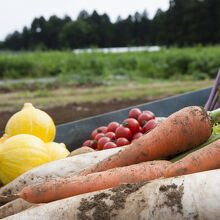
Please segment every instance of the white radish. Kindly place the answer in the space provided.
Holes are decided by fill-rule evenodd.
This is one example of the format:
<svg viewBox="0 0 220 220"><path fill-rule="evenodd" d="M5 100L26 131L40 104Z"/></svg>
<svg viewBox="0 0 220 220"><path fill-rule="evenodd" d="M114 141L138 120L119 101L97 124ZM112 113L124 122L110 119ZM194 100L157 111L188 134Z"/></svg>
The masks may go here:
<svg viewBox="0 0 220 220"><path fill-rule="evenodd" d="M33 204L26 201L22 199L17 199L15 200L10 202L0 207L0 219L1 219L8 216L13 215L22 211L31 207L36 206L38 205L34 204Z"/></svg>
<svg viewBox="0 0 220 220"><path fill-rule="evenodd" d="M147 220L151 219L156 220L162 220L167 219L172 220L199 219L220 220L220 169L217 170L207 171L173 178L156 180L149 182L142 182L135 184L126 184L116 188L80 195L42 205L22 212L12 216L5 218L5 220L15 220L19 219L26 220L53 220L66 219L83 220L87 219L94 220L108 219L115 220L136 220L134 219Z"/></svg>
<svg viewBox="0 0 220 220"><path fill-rule="evenodd" d="M117 152L124 147L119 147L121 148L117 148L100 151L93 152L74 156L44 164L40 166L34 168L26 172L8 184L0 188L0 196L6 196L20 192L25 186L37 183L40 183L48 181L52 179L59 179L65 177L69 177L76 176L86 168L91 166L111 155Z"/></svg>

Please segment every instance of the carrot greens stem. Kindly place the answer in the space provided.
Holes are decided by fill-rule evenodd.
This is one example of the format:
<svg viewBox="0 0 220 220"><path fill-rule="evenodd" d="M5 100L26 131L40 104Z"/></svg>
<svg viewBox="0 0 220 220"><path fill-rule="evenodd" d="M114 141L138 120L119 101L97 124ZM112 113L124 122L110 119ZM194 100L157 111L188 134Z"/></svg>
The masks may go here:
<svg viewBox="0 0 220 220"><path fill-rule="evenodd" d="M211 118L212 122L216 124L216 123L220 123L220 108L217 109L209 112L208 113Z"/></svg>

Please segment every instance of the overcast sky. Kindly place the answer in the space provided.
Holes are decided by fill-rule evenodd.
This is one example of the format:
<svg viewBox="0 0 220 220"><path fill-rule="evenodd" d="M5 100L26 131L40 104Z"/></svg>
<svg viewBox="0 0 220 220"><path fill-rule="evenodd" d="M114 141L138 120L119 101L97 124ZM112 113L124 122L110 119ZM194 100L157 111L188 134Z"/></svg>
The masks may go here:
<svg viewBox="0 0 220 220"><path fill-rule="evenodd" d="M43 16L47 19L52 15L56 15L61 18L68 14L72 19L75 19L81 10L86 9L90 14L94 9L100 14L107 13L110 17L112 21L115 21L119 14L122 18L126 18L129 14L133 14L137 11L142 13L144 9L146 9L150 18L152 18L159 7L163 10L167 10L169 6L169 0L0 0L0 40L4 40L7 34L11 33L16 30L21 31L25 25L29 27L32 21L35 17Z"/></svg>

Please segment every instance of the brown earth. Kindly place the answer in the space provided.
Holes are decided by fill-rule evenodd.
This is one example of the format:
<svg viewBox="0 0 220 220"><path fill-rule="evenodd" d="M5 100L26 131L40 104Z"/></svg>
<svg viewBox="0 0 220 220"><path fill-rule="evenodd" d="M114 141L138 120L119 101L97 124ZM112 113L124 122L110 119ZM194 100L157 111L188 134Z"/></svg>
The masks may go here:
<svg viewBox="0 0 220 220"><path fill-rule="evenodd" d="M153 99L145 98L140 98L142 99L126 100L112 100L107 102L91 103L84 103L80 104L72 103L65 106L59 106L48 109L44 109L53 119L56 125L57 125L68 122L74 121L88 117L100 114L105 113L124 108L136 105L145 103L151 101L153 101ZM5 128L5 126L8 120L15 112L11 112L7 111L5 112L0 112L0 137L3 133ZM163 97L158 97L158 99L161 98L165 98Z"/></svg>

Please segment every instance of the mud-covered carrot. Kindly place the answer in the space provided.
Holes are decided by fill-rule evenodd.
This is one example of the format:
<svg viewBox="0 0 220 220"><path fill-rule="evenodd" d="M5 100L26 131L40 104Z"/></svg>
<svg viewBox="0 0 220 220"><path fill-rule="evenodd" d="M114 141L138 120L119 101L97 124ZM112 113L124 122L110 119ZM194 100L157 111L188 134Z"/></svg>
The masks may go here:
<svg viewBox="0 0 220 220"><path fill-rule="evenodd" d="M204 108L197 106L191 106L182 109L178 111L170 116L161 124L145 135L141 137L124 149L113 155L98 163L92 167L85 170L81 175L86 175L90 173L97 172L110 169L116 167L120 167L138 163L145 161L149 161L154 160L160 158L164 158L168 156L175 155L195 147L201 144L207 140L211 136L212 130L212 124L213 120L219 121L219 117L220 111L218 110L212 112L208 115Z"/></svg>
<svg viewBox="0 0 220 220"><path fill-rule="evenodd" d="M36 203L45 203L69 197L90 192L106 189L118 186L124 183L135 183L139 182L143 180L151 180L162 177L166 168L172 163L164 160L158 161L151 161L130 166L117 168L103 172L95 173L86 176L82 176L64 179L59 180L51 182L44 183L33 185L28 186L23 189L19 195L19 197L24 199L29 202Z"/></svg>
<svg viewBox="0 0 220 220"><path fill-rule="evenodd" d="M220 133L217 133L219 134L213 135L207 140L207 141L200 145L190 150L180 154L171 159L171 160L169 161L173 163L185 157L191 153L196 151L216 141L219 139L220 139Z"/></svg>
<svg viewBox="0 0 220 220"><path fill-rule="evenodd" d="M166 178L171 177L194 173L216 169L220 168L220 140L218 140L200 149L189 154L185 157L172 164L166 169L165 176Z"/></svg>

